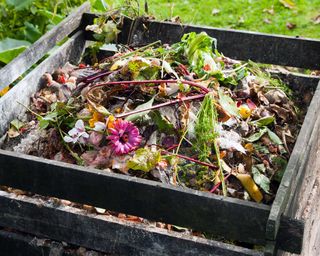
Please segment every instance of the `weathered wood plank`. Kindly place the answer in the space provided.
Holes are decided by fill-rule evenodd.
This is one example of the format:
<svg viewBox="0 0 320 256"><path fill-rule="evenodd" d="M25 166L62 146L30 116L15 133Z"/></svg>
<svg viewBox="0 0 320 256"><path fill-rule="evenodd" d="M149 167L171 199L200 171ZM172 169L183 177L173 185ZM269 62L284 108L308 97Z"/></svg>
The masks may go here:
<svg viewBox="0 0 320 256"><path fill-rule="evenodd" d="M250 255L261 255L263 253L220 242L205 239L154 227L140 223L135 223L117 219L111 216L90 214L78 209L61 205L56 207L46 201L25 197L18 197L0 190L0 225L13 227L15 229L21 231L30 232L38 236L47 237L58 240L104 252L119 255L223 255L231 256Z"/></svg>
<svg viewBox="0 0 320 256"><path fill-rule="evenodd" d="M0 150L0 184L14 187L40 194L66 199L76 202L93 205L99 207L164 222L208 232L231 239L256 244L263 244L265 240L265 227L270 208L269 206L232 198L227 198L189 189L184 189L148 180L122 175L110 173L86 167L78 166L7 151Z"/></svg>
<svg viewBox="0 0 320 256"><path fill-rule="evenodd" d="M320 203L319 199L320 195L320 158L318 157L320 152L320 117L317 116L315 127L310 139L313 143L307 161L306 166L300 176L296 177L296 186L295 193L290 196L288 205L285 211L285 214L293 218L297 218L305 221L305 237L301 255L304 256L316 256L320 255ZM288 253L284 253L280 255L291 255Z"/></svg>
<svg viewBox="0 0 320 256"><path fill-rule="evenodd" d="M38 40L31 46L0 70L0 90L14 81L21 75L26 71L35 63L39 60L51 49L60 41L77 29L81 21L83 13L90 10L90 3L86 2L78 8L59 24L49 31Z"/></svg>
<svg viewBox="0 0 320 256"><path fill-rule="evenodd" d="M183 34L193 31L198 32L205 31L211 36L216 38L218 50L228 57L241 60L252 60L256 62L313 69L320 69L320 41L315 39L306 39L289 37L285 36L271 35L247 31L241 31L200 26L187 25L181 24L176 24L168 22L148 21L141 19L136 19L130 42L135 45L147 44L160 39L163 43L173 43L179 41Z"/></svg>
<svg viewBox="0 0 320 256"><path fill-rule="evenodd" d="M10 121L16 118L23 120L26 112L26 110L19 102L25 105L29 105L31 95L36 92L39 87L39 82L43 73L48 72L50 73L59 67L63 66L67 61L73 62L77 63L80 57L84 47L85 41L83 38L83 33L79 31L56 51L40 64L33 70L22 80L7 93L7 94L0 98L0 135L1 137L8 128Z"/></svg>
<svg viewBox="0 0 320 256"><path fill-rule="evenodd" d="M63 250L63 247L61 243L44 241L33 236L26 234L22 234L14 232L10 232L5 230L0 230L0 248L2 256L24 256L28 255L37 256L47 256L51 255L58 256L71 256L72 254L67 252Z"/></svg>
<svg viewBox="0 0 320 256"><path fill-rule="evenodd" d="M285 173L283 177L276 196L271 209L266 229L266 238L272 241L276 238L280 223L280 219L287 206L290 197L294 191L306 165L309 153L311 148L314 141L310 139L315 126L315 121L318 115L318 110L320 106L320 82L319 84L310 105L299 135L296 142L294 149L292 153Z"/></svg>

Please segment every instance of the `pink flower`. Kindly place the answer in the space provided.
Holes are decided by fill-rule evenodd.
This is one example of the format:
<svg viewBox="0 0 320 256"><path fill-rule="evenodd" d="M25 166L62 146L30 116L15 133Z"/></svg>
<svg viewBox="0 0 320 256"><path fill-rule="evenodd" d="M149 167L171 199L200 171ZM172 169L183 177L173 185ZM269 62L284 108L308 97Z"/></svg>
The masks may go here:
<svg viewBox="0 0 320 256"><path fill-rule="evenodd" d="M109 133L110 135L106 138L110 140L113 149L117 155L125 154L131 151L140 144L142 138L139 134L139 131L137 127L131 122L123 120L116 120L114 123L114 127L110 128L109 129Z"/></svg>

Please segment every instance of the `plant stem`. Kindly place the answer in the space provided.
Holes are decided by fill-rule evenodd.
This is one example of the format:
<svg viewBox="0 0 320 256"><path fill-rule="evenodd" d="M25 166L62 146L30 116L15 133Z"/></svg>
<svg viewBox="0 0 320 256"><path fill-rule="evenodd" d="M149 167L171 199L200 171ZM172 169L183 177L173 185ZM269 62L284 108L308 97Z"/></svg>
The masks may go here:
<svg viewBox="0 0 320 256"><path fill-rule="evenodd" d="M183 97L179 99L173 100L163 103L149 107L150 108L136 110L129 112L120 114L114 117L117 118L122 118L135 114L147 111L152 110L158 109L163 107L172 105L186 101L190 101L203 98L206 96L203 94L200 94L196 95L187 97Z"/></svg>
<svg viewBox="0 0 320 256"><path fill-rule="evenodd" d="M212 169L216 169L218 167L216 166L215 165L200 161L196 159L186 156L174 153L169 152L165 150L162 150L163 153L170 155L176 156L183 159L196 163L200 165L201 165L212 168Z"/></svg>
<svg viewBox="0 0 320 256"><path fill-rule="evenodd" d="M156 84L165 83L178 83L187 84L194 87L201 89L204 93L209 93L210 91L209 89L195 82L182 80L143 80L139 81L114 81L97 84L91 87L88 93L92 90L96 88L101 87L108 85L134 85L141 84L158 83Z"/></svg>
<svg viewBox="0 0 320 256"><path fill-rule="evenodd" d="M214 140L214 148L216 153L217 161L219 169L219 174L222 185L222 189L224 197L225 196L227 196L227 191L226 187L225 180L222 167L221 165L220 152L219 148L217 144L216 140Z"/></svg>
<svg viewBox="0 0 320 256"><path fill-rule="evenodd" d="M210 193L214 193L218 187L222 184L222 181L218 182L210 191ZM231 172L226 176L224 177L224 181L228 179L232 173Z"/></svg>
<svg viewBox="0 0 320 256"><path fill-rule="evenodd" d="M44 118L42 116L32 110L28 107L26 106L22 103L18 101L16 102L21 105L25 108L30 112L36 116L40 118Z"/></svg>

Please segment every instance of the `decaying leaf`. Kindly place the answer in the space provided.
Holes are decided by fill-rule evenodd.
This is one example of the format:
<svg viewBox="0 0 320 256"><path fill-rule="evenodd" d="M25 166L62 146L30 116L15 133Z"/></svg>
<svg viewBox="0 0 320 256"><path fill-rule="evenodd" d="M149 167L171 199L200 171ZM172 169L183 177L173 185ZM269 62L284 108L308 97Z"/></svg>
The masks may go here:
<svg viewBox="0 0 320 256"><path fill-rule="evenodd" d="M245 189L249 194L251 198L253 198L256 202L260 203L262 201L263 197L262 193L261 193L259 188L254 181L251 176L252 175L246 174L242 174L238 173L240 174L235 174L236 177L241 183Z"/></svg>
<svg viewBox="0 0 320 256"><path fill-rule="evenodd" d="M159 151L151 151L150 149L146 148L141 148L136 151L134 156L127 162L127 167L134 170L139 170L147 172L151 170L156 167L156 165L160 162L161 158L161 155Z"/></svg>

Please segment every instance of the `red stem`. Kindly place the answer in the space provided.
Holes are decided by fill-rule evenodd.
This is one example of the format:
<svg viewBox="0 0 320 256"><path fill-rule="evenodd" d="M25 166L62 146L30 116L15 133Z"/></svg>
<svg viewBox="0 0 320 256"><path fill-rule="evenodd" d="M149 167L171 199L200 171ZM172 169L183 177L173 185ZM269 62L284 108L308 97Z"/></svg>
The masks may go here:
<svg viewBox="0 0 320 256"><path fill-rule="evenodd" d="M210 191L210 193L214 193L217 189L222 183L222 181L218 182ZM229 176L233 173L230 172L226 177L225 175L224 181L229 178Z"/></svg>
<svg viewBox="0 0 320 256"><path fill-rule="evenodd" d="M179 99L173 100L163 103L149 107L150 108L136 110L125 113L120 114L114 117L118 118L121 118L129 116L133 114L135 114L143 112L160 108L171 105L186 101L192 101L190 100L200 99L205 97L205 94L200 94L196 95L187 97L183 97Z"/></svg>
<svg viewBox="0 0 320 256"><path fill-rule="evenodd" d="M162 150L163 153L176 156L183 159L196 163L201 165L215 169L218 167L216 166L215 165L200 161L196 159L186 156L178 154L176 154L169 152L165 150Z"/></svg>
<svg viewBox="0 0 320 256"><path fill-rule="evenodd" d="M90 90L91 90L98 87L108 85L117 85L121 84L128 85L128 84L133 85L141 84L156 83L158 84L163 83L175 83L180 82L184 84L188 84L189 85L200 89L205 93L211 92L209 90L209 89L195 82L183 80L184 81L172 80L142 80L140 81L116 81L106 82L94 85L95 86L92 86Z"/></svg>

